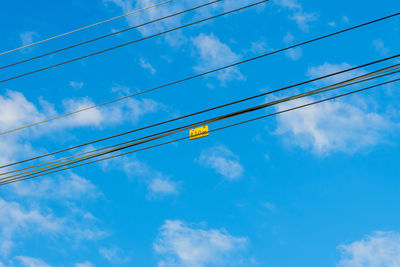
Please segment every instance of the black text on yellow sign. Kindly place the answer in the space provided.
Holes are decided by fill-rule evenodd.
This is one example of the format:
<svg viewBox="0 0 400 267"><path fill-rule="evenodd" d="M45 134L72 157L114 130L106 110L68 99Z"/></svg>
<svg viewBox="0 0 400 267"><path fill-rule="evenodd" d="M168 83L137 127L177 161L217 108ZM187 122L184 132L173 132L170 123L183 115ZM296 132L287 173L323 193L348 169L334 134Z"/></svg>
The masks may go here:
<svg viewBox="0 0 400 267"><path fill-rule="evenodd" d="M208 136L209 136L209 129L207 124L206 126L204 126L190 130L190 140L193 140L201 138Z"/></svg>

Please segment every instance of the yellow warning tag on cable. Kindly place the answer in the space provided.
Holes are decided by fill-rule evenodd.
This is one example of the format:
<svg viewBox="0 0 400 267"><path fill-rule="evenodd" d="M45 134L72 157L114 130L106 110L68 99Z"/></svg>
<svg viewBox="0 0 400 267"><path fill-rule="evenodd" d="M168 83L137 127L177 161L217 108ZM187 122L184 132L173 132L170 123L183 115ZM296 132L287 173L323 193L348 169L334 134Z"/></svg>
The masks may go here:
<svg viewBox="0 0 400 267"><path fill-rule="evenodd" d="M209 136L209 129L207 124L206 126L204 126L190 130L190 140L193 140L201 138L208 136Z"/></svg>

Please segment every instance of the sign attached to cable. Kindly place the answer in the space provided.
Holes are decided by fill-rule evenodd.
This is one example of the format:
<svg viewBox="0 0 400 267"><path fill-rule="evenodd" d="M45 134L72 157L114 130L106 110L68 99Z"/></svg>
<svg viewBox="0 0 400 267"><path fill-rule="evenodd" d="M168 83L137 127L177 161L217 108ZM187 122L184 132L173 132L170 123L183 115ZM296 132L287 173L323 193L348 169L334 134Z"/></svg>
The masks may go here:
<svg viewBox="0 0 400 267"><path fill-rule="evenodd" d="M204 126L190 130L190 140L193 140L201 138L208 136L209 136L209 130L208 125L206 125Z"/></svg>

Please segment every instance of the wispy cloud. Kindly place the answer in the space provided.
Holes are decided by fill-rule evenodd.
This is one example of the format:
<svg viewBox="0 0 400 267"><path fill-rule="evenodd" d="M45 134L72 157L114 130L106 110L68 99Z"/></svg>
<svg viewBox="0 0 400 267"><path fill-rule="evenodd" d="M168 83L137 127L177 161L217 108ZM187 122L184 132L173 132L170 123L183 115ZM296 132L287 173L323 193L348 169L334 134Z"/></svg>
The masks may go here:
<svg viewBox="0 0 400 267"><path fill-rule="evenodd" d="M208 230L180 221L167 220L161 228L158 239L154 242L154 249L162 258L159 262L158 267L175 266L189 266L196 267L209 266L209 264L216 264L220 266L230 266L231 261L235 258L234 252L240 251L245 248L248 242L247 238L241 237L235 237L231 235L224 229L212 229Z"/></svg>
<svg viewBox="0 0 400 267"><path fill-rule="evenodd" d="M94 267L94 265L90 262L86 261L88 262L77 263L76 262L75 267Z"/></svg>
<svg viewBox="0 0 400 267"><path fill-rule="evenodd" d="M10 185L11 190L19 197L23 197L58 200L59 199L63 200L68 199L96 198L103 195L98 188L90 181L72 172L61 174L55 177L41 179L37 181L26 181L22 183L15 183Z"/></svg>
<svg viewBox="0 0 400 267"><path fill-rule="evenodd" d="M219 144L202 151L200 155L195 161L205 167L214 169L217 173L223 176L227 179L232 180L240 178L243 174L244 170L243 166L239 163L239 157L233 153L230 149L225 146L221 144Z"/></svg>
<svg viewBox="0 0 400 267"><path fill-rule="evenodd" d="M309 31L310 27L310 23L317 21L319 18L319 14L316 13L312 13L304 11L303 6L296 0L274 0L275 4L286 8L291 11L292 14L289 17L290 20L293 20L302 31Z"/></svg>
<svg viewBox="0 0 400 267"><path fill-rule="evenodd" d="M213 33L208 35L203 33L192 39L193 44L195 49L193 55L198 59L198 64L193 68L198 73L224 66L239 61L241 58L241 56L233 52L230 47L226 44L221 42ZM242 74L237 67L234 67L229 69L221 71L216 74L215 75L220 82L223 87L229 82L235 80L243 81L245 78L243 74Z"/></svg>
<svg viewBox="0 0 400 267"><path fill-rule="evenodd" d="M83 88L84 84L84 82L72 81L71 80L69 84L73 89L77 90Z"/></svg>
<svg viewBox="0 0 400 267"><path fill-rule="evenodd" d="M31 257L23 256L17 256L16 259L20 261L23 266L28 267L51 267L51 265L50 265L43 261L43 260Z"/></svg>
<svg viewBox="0 0 400 267"><path fill-rule="evenodd" d="M363 148L373 146L383 142L387 130L393 126L393 123L384 117L376 113L368 111L363 105L357 106L338 101L323 103L283 114L277 117L278 125L277 134L282 135L287 142L307 150L310 150L317 154L324 155L334 152L338 152L353 153ZM312 98L305 98L303 99L280 104L278 108L279 111L312 102L317 100Z"/></svg>
<svg viewBox="0 0 400 267"><path fill-rule="evenodd" d="M155 196L174 195L178 194L178 183L164 178L165 179L159 178L155 178L149 183L148 188L150 193L149 197Z"/></svg>
<svg viewBox="0 0 400 267"><path fill-rule="evenodd" d="M352 68L353 66L346 62L345 62L338 64L334 64L327 62L323 63L325 64L310 67L307 71L307 76L311 78L315 78L323 76L341 71L347 69ZM317 82L319 84L331 84L336 83L366 74L366 71L365 71L361 69L357 69L359 70L355 70L341 74L329 77L324 79Z"/></svg>
<svg viewBox="0 0 400 267"><path fill-rule="evenodd" d="M139 160L134 156L130 157L125 157L118 160L114 160L108 161L103 163L103 170L108 171L116 169L114 168L122 169L129 178L136 179L147 184L148 192L149 190L147 197L150 199L158 198L162 198L168 196L177 195L179 192L179 182L171 180L171 178L160 171L156 170L144 162Z"/></svg>
<svg viewBox="0 0 400 267"><path fill-rule="evenodd" d="M400 266L400 234L396 232L377 232L367 236L361 240L348 244L337 246L341 253L341 258L336 267L360 267L364 266L373 267L384 267L382 266L393 267Z"/></svg>
<svg viewBox="0 0 400 267"><path fill-rule="evenodd" d="M157 71L156 70L146 59L142 58L140 60L140 65L143 69L147 70L153 75L155 75Z"/></svg>
<svg viewBox="0 0 400 267"><path fill-rule="evenodd" d="M3 257L8 257L14 247L13 238L18 235L30 232L30 233L35 232L44 233L49 235L59 233L63 228L64 221L62 218L58 218L51 214L46 214L38 209L27 209L18 203L16 202L9 202L3 199L0 199L0 243L1 253Z"/></svg>
<svg viewBox="0 0 400 267"><path fill-rule="evenodd" d="M292 60L295 61L299 60L303 55L303 51L301 47L295 47L297 48L293 48L285 52L285 55ZM289 31L284 37L283 39L283 43L288 46L291 45L293 45L295 38Z"/></svg>
<svg viewBox="0 0 400 267"><path fill-rule="evenodd" d="M35 38L39 37L39 36L36 32L32 31L28 31L20 34L20 37L22 46L25 46L34 43Z"/></svg>
<svg viewBox="0 0 400 267"><path fill-rule="evenodd" d="M107 248L100 248L99 253L108 261L114 265L117 264L121 264L126 263L130 261L130 259L129 257L125 255L125 253L121 248L114 246L115 247Z"/></svg>
<svg viewBox="0 0 400 267"><path fill-rule="evenodd" d="M142 27L138 29L141 34L146 36L152 34L176 27L180 26L186 22L189 17L196 19L198 19L210 16L216 12L223 12L234 9L240 6L246 5L252 2L251 0L243 0L239 1L235 0L225 0L223 2L199 9L194 13L189 13L164 20L146 27ZM181 0L183 1L174 2L164 5L127 17L127 21L130 26L139 25L145 21L149 21L175 13L197 6L192 0ZM103 3L107 5L111 3L121 9L124 13L151 5L148 0L140 0L136 1L128 0L103 0ZM187 44L190 39L181 31L182 30L170 33L164 36L165 39L168 44L174 47L179 47L185 44ZM263 9L265 5L261 5L257 8L260 10Z"/></svg>
<svg viewBox="0 0 400 267"><path fill-rule="evenodd" d="M377 39L372 42L372 44L375 49L380 55L384 56L388 55L388 54L390 51L386 46L383 40Z"/></svg>

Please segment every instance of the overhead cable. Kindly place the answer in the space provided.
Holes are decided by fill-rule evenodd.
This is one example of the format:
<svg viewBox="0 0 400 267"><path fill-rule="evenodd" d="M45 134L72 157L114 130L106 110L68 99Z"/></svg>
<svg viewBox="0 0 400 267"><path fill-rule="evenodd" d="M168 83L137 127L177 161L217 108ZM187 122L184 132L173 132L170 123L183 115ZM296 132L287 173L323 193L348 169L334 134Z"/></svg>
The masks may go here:
<svg viewBox="0 0 400 267"><path fill-rule="evenodd" d="M109 34L105 35L86 41L60 49L45 53L41 55L30 58L20 61L6 65L0 67L0 70L4 69L24 63L41 58L61 52L93 42L109 37L123 33L133 29L137 29L142 27L148 25L170 18L183 14L188 12L193 11L206 6L222 1L223 0L217 0L210 2L182 11L169 15L153 20L122 30L113 32Z"/></svg>
<svg viewBox="0 0 400 267"><path fill-rule="evenodd" d="M368 78L368 77L374 74L363 75L367 78L363 80L358 77L329 86L314 90L277 100L271 102L224 115L192 124L180 127L138 139L139 141L132 144L127 144L101 152L93 153L90 155L77 158L53 164L49 166L42 167L35 170L22 173L2 178L5 179L23 175L27 175L33 172L37 172L39 170L45 170L57 168L67 165L73 164L80 161L86 160L121 150L142 144L162 138L201 125L209 124L248 113L252 112L285 102L286 102L330 91L367 81L399 73L399 70L388 73L385 73L381 71L373 72L376 73L384 73L376 77ZM397 69L399 69L398 65ZM39 164L38 166L43 164Z"/></svg>
<svg viewBox="0 0 400 267"><path fill-rule="evenodd" d="M126 152L119 154L79 164L45 172L45 171L26 177L21 177L14 179L7 180L0 182L0 185L4 185L8 184L22 181L62 171L70 169L111 159L127 155L141 151L161 146L172 143L189 139L187 136L162 143L142 148L132 151ZM335 96L324 99L306 104L287 109L281 111L258 117L248 120L226 126L215 129L210 131L210 133L218 131L236 126L241 125L258 120L296 110L302 108L332 100L353 94L368 90L377 87L389 84L400 81L400 78L374 85Z"/></svg>
<svg viewBox="0 0 400 267"><path fill-rule="evenodd" d="M389 57L347 69L312 79L306 81L263 93L243 99L228 103L222 105L197 112L182 116L172 119L158 123L146 126L136 129L117 134L99 139L56 151L16 162L7 164L0 167L1 168L9 167L15 165L38 159L49 156L68 151L74 149L104 141L118 137L158 126L175 121L190 117L211 111L243 102L258 98L274 93L280 92L285 90L303 85L320 80L338 75L355 70L359 69L386 61L400 56L400 54L395 56ZM382 71L387 71L399 66L399 64L395 65L391 66L369 74L363 75L359 77L353 78L356 79L363 78L367 75L377 74Z"/></svg>
<svg viewBox="0 0 400 267"><path fill-rule="evenodd" d="M391 15L377 19L342 30L303 42L298 43L278 50L262 54L258 56L254 57L221 67L198 74L181 79L173 82L168 83L135 93L98 104L94 105L71 112L67 113L47 119L23 126L0 133L2 135L10 133L35 126L72 115L89 110L124 100L132 97L150 92L187 81L210 74L227 69L250 62L275 54L298 47L334 36L369 25L398 16L400 13L396 13ZM391 58L399 57L399 55L396 55Z"/></svg>
<svg viewBox="0 0 400 267"><path fill-rule="evenodd" d="M111 21L131 15L136 13L150 9L167 3L172 1L174 0L168 0L163 2L156 4L137 10L109 19L90 25L65 33L52 37L39 41L13 49L8 51L2 52L1 51L0 56L6 54L23 49L39 44L52 40L65 36L90 28L106 23Z"/></svg>
<svg viewBox="0 0 400 267"><path fill-rule="evenodd" d="M22 74L9 78L2 80L0 80L0 84L6 82L19 78L30 75L47 70L64 65L70 63L90 57L114 50L123 47L142 41L153 38L159 36L185 28L214 19L220 17L233 13L234 13L266 2L270 0L264 0L251 4L229 11L213 16L203 19L187 24L174 28L158 33L138 39L109 48L96 52L89 54L76 58L42 68L38 69Z"/></svg>

